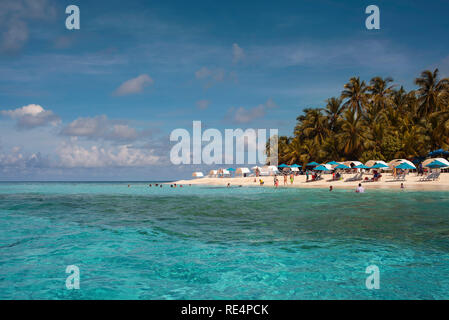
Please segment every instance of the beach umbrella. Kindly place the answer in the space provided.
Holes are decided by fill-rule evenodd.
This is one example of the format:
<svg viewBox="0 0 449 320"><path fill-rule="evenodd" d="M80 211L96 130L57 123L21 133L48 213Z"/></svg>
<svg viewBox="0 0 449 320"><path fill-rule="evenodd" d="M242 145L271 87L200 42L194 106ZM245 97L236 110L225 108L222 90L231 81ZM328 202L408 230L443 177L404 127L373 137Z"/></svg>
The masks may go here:
<svg viewBox="0 0 449 320"><path fill-rule="evenodd" d="M427 165L426 166L426 167L433 168L442 168L447 167L447 165L437 160L436 160L431 163Z"/></svg>
<svg viewBox="0 0 449 320"><path fill-rule="evenodd" d="M375 164L375 165L370 168L372 169L376 169L389 168L389 166L385 164L381 163L379 163Z"/></svg>
<svg viewBox="0 0 449 320"><path fill-rule="evenodd" d="M197 178L201 177L205 177L204 176L202 172L193 172L192 175L192 177L197 177Z"/></svg>
<svg viewBox="0 0 449 320"><path fill-rule="evenodd" d="M403 170L410 169L415 169L417 168L413 166L408 163L404 162L395 167L398 169L405 169Z"/></svg>
<svg viewBox="0 0 449 320"><path fill-rule="evenodd" d="M341 164L335 161L331 161L331 162L326 163L329 165L337 165Z"/></svg>
<svg viewBox="0 0 449 320"><path fill-rule="evenodd" d="M316 167L312 170L323 171L330 171L328 168L323 165L320 165Z"/></svg>
<svg viewBox="0 0 449 320"><path fill-rule="evenodd" d="M226 170L231 171L235 171L237 170L233 168L229 168Z"/></svg>
<svg viewBox="0 0 449 320"><path fill-rule="evenodd" d="M449 155L449 152L442 149L437 149L439 150L435 150L431 152L430 151L428 155L432 157L440 155L444 155L445 156Z"/></svg>
<svg viewBox="0 0 449 320"><path fill-rule="evenodd" d="M320 164L316 162L311 162L306 165L307 166L319 166Z"/></svg>
<svg viewBox="0 0 449 320"><path fill-rule="evenodd" d="M299 168L303 166L296 164L291 165L292 168Z"/></svg>
<svg viewBox="0 0 449 320"><path fill-rule="evenodd" d="M371 169L371 168L363 164L359 164L361 165L358 165L352 168L357 169Z"/></svg>
<svg viewBox="0 0 449 320"><path fill-rule="evenodd" d="M282 168L287 168L290 167L285 164L282 164L277 167Z"/></svg>
<svg viewBox="0 0 449 320"><path fill-rule="evenodd" d="M340 164L333 169L350 169L352 168L343 164Z"/></svg>

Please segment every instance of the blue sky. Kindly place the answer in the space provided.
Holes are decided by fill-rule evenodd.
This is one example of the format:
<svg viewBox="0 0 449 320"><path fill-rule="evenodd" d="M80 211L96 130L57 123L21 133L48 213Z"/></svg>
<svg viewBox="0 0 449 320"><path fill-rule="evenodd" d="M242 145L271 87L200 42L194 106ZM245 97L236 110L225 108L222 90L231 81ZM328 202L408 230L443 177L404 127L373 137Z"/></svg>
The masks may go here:
<svg viewBox="0 0 449 320"><path fill-rule="evenodd" d="M170 132L177 128L191 129L193 120L201 120L204 126L222 130L226 128L277 128L281 134L291 134L296 118L304 108L323 106L327 97L338 96L349 77L358 76L368 81L373 76L389 76L408 89L414 88L413 80L423 70L439 67L442 76L449 76L449 44L447 40L449 29L449 1L272 1L168 1L104 1L0 0L0 180L156 180L190 176L192 171L205 168L192 165L174 166L168 162ZM65 29L65 7L71 4L79 5L81 13L81 30ZM366 30L365 25L365 8L371 4L379 5L381 16L381 30Z"/></svg>

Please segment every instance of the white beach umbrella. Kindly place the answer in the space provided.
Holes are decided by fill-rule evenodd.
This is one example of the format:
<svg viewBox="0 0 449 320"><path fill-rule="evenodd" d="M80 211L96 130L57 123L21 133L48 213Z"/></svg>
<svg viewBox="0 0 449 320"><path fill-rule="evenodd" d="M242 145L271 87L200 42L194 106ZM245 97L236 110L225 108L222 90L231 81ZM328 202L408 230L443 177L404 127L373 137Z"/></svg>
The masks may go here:
<svg viewBox="0 0 449 320"><path fill-rule="evenodd" d="M249 169L245 167L240 167L242 168L237 168L236 171L236 175L238 174L243 176L245 174L249 174L250 172L250 170Z"/></svg>
<svg viewBox="0 0 449 320"><path fill-rule="evenodd" d="M199 177L204 177L203 173L201 172L193 172L192 175L192 177L201 178Z"/></svg>
<svg viewBox="0 0 449 320"><path fill-rule="evenodd" d="M442 163L447 165L448 166L443 168L445 168L449 167L449 161L443 158L429 158L431 159L427 159L422 163L424 167L425 166L426 166L434 161L438 161Z"/></svg>

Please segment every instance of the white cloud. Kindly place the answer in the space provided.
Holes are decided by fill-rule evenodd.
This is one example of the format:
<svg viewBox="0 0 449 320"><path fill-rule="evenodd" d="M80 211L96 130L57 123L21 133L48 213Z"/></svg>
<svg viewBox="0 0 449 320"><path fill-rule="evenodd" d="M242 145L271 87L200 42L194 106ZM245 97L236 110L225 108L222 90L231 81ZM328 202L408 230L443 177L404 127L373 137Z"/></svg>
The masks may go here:
<svg viewBox="0 0 449 320"><path fill-rule="evenodd" d="M58 153L60 160L60 165L63 167L67 167L71 168L78 167L90 168L97 167L138 167L159 164L160 157L155 155L152 150L145 151L140 149L135 149L127 145L107 149L102 147L94 146L89 148L85 148L79 145L65 143L58 149Z"/></svg>
<svg viewBox="0 0 449 320"><path fill-rule="evenodd" d="M221 82L225 79L226 73L223 69L220 68L216 69L210 69L206 67L201 68L195 72L195 75L196 79L206 81L205 87L208 88L215 84L216 83Z"/></svg>
<svg viewBox="0 0 449 320"><path fill-rule="evenodd" d="M45 110L42 106L34 104L28 105L23 107L11 110L4 110L0 111L0 114L11 118L17 121L16 126L21 129L29 129L42 126L50 125L56 125L60 122L60 118L56 115L50 110Z"/></svg>
<svg viewBox="0 0 449 320"><path fill-rule="evenodd" d="M276 103L270 98L264 103L252 108L246 108L242 107L236 108L233 107L228 110L228 116L230 116L231 120L237 123L247 123L263 117L266 115L267 111L278 107Z"/></svg>
<svg viewBox="0 0 449 320"><path fill-rule="evenodd" d="M197 108L201 110L205 110L209 107L210 103L210 101L208 100L200 100L196 102Z"/></svg>
<svg viewBox="0 0 449 320"><path fill-rule="evenodd" d="M45 20L55 16L55 8L46 0L3 0L0 6L0 52L5 52L10 53L15 52L21 49L27 41L29 36L28 23L31 20Z"/></svg>
<svg viewBox="0 0 449 320"><path fill-rule="evenodd" d="M111 120L105 115L101 115L92 118L88 117L84 118L79 118L73 121L61 130L61 134L74 137L83 137L94 140L99 139L114 141L132 141L137 139L140 135L137 130L117 120Z"/></svg>
<svg viewBox="0 0 449 320"><path fill-rule="evenodd" d="M144 88L145 87L154 83L154 81L150 76L146 74L142 74L135 78L128 80L123 83L116 89L115 94L120 96L125 95L134 94L142 92Z"/></svg>
<svg viewBox="0 0 449 320"><path fill-rule="evenodd" d="M233 63L237 63L242 60L245 56L244 50L236 43L235 42L232 46Z"/></svg>
<svg viewBox="0 0 449 320"><path fill-rule="evenodd" d="M10 149L9 151L5 152L0 152L0 168L14 168L18 169L29 168L37 168L48 167L49 163L47 158L42 157L40 153L25 154L20 147L16 146Z"/></svg>

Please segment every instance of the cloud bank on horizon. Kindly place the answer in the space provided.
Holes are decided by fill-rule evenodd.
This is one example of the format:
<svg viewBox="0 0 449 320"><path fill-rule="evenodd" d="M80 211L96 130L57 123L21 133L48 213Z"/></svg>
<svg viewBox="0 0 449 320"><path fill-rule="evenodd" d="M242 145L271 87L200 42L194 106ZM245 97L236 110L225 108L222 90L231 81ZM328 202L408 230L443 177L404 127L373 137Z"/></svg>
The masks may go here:
<svg viewBox="0 0 449 320"><path fill-rule="evenodd" d="M64 28L65 7L57 0L3 0L0 8L0 180L17 179L163 179L186 177L199 168L192 166L172 166L169 162L169 132L176 128L191 128L192 120L200 120L209 128L277 128L281 134L290 134L301 109L323 105L327 98L338 95L349 78L355 75L367 80L375 76L393 77L396 83L412 88L412 80L424 69L439 68L442 76L449 76L449 43L434 39L446 39L449 27L445 13L449 8L447 1L439 0L429 3L399 1L403 6L380 1L381 30L368 31L365 27L365 8L369 3L362 1L349 1L332 4L327 1L284 1L278 2L262 1L256 6L234 1L212 5L207 1L159 3L137 0L126 3L119 1L80 1L81 30L68 30Z"/></svg>

